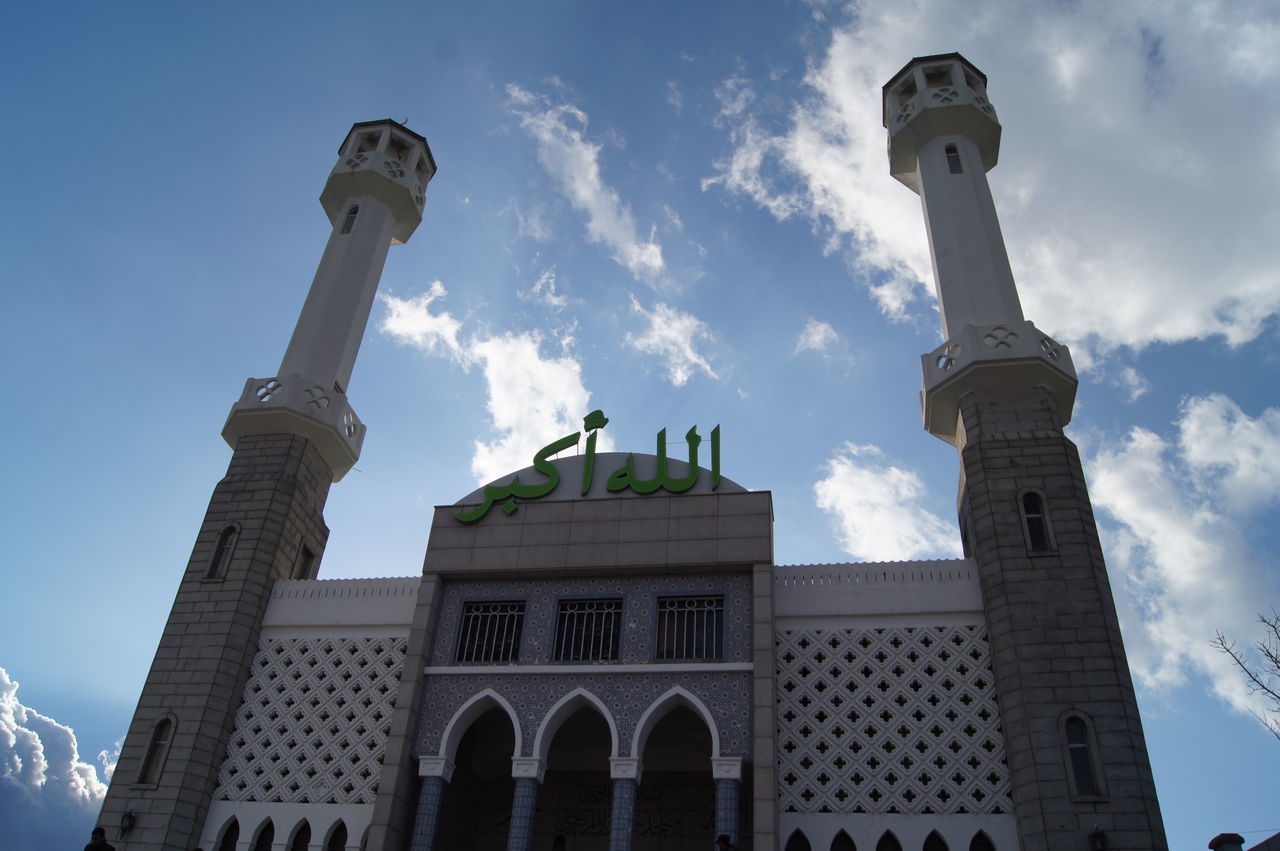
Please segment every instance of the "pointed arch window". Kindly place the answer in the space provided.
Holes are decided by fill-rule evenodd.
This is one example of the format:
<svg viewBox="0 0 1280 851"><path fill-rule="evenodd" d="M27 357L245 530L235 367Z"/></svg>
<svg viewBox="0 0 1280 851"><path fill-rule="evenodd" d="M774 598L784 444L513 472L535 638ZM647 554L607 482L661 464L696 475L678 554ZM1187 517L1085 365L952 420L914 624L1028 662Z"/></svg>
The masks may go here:
<svg viewBox="0 0 1280 851"><path fill-rule="evenodd" d="M217 851L235 851L239 840L240 828L237 820L234 817L224 831L221 839L217 847Z"/></svg>
<svg viewBox="0 0 1280 851"><path fill-rule="evenodd" d="M224 578L234 553L240 530L238 525L230 524L221 530L217 539L206 573L206 579L220 579Z"/></svg>
<svg viewBox="0 0 1280 851"><path fill-rule="evenodd" d="M348 835L347 829L344 822L339 820L335 828L333 829L325 846L325 851L345 851Z"/></svg>
<svg viewBox="0 0 1280 851"><path fill-rule="evenodd" d="M1026 546L1029 553L1049 553L1055 550L1051 525L1045 499L1039 491L1030 490L1022 492L1019 498L1019 508L1023 526Z"/></svg>
<svg viewBox="0 0 1280 851"><path fill-rule="evenodd" d="M969 845L969 851L996 851L994 844L984 831L979 831L973 838Z"/></svg>
<svg viewBox="0 0 1280 851"><path fill-rule="evenodd" d="M347 210L340 233L343 234L350 234L359 211L359 205L354 204Z"/></svg>
<svg viewBox="0 0 1280 851"><path fill-rule="evenodd" d="M786 843L784 851L811 851L811 846L805 834L800 830L796 828L791 834Z"/></svg>
<svg viewBox="0 0 1280 851"><path fill-rule="evenodd" d="M953 174L959 174L963 173L962 163L956 144L949 144L945 146L945 153L950 173Z"/></svg>
<svg viewBox="0 0 1280 851"><path fill-rule="evenodd" d="M840 830L833 839L830 847L830 851L856 851L856 845L850 836L844 830Z"/></svg>
<svg viewBox="0 0 1280 851"><path fill-rule="evenodd" d="M173 734L174 726L172 719L164 718L159 721L154 728L137 782L146 785L154 785L158 783L165 762Z"/></svg>
<svg viewBox="0 0 1280 851"><path fill-rule="evenodd" d="M903 851L901 844L894 834L890 831L886 831L877 843L876 847L876 851Z"/></svg>
<svg viewBox="0 0 1280 851"><path fill-rule="evenodd" d="M272 821L269 819L260 830L252 847L252 851L271 851L272 845L274 841L274 826Z"/></svg>
<svg viewBox="0 0 1280 851"><path fill-rule="evenodd" d="M1074 798L1098 799L1105 796L1100 768L1097 758L1097 750L1092 728L1087 718L1081 714L1073 712L1064 716L1062 723L1062 738L1070 783L1071 793Z"/></svg>
<svg viewBox="0 0 1280 851"><path fill-rule="evenodd" d="M289 847L289 851L305 851L309 848L311 836L311 829L308 821L304 819L295 832Z"/></svg>
<svg viewBox="0 0 1280 851"><path fill-rule="evenodd" d="M949 847L943 838L936 831L932 831L926 838L922 847L922 851L949 851Z"/></svg>

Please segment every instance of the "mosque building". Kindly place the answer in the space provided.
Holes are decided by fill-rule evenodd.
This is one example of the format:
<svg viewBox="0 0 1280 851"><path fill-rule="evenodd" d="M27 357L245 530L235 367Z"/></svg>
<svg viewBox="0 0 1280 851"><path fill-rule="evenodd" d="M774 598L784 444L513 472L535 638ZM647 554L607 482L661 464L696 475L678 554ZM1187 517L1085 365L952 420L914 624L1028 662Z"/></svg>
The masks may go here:
<svg viewBox="0 0 1280 851"><path fill-rule="evenodd" d="M791 566L774 564L771 492L744 490L720 470L720 429L657 434L652 452L596 452L607 411L583 412L583 427L537 451L530 466L435 509L421 576L357 580L316 579L328 532L322 513L329 489L356 463L366 431L347 399L348 385L389 247L414 234L436 165L426 139L392 120L354 124L320 198L334 228L278 373L247 381L221 432L233 450L227 475L216 485L114 773L99 821L120 851L344 851L709 850L721 834L739 849L905 851L1167 849L1132 683L1079 456L1065 434L1078 383L1068 350L1024 319L986 176L997 160L1001 130L980 70L956 53L912 59L882 89L891 175L922 198L946 342L922 357L924 428L959 451L961 560Z"/></svg>

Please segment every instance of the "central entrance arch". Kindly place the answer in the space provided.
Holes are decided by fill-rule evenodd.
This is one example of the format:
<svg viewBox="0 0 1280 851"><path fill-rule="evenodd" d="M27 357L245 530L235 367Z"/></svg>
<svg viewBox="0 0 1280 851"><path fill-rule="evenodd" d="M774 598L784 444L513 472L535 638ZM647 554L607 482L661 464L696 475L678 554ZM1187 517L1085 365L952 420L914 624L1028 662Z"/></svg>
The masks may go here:
<svg viewBox="0 0 1280 851"><path fill-rule="evenodd" d="M609 763L614 738L609 724L594 705L586 704L577 709L559 725L547 750L545 778L539 792L533 844L534 849L552 848L555 836L563 833L571 851L608 851L611 819L611 785Z"/></svg>

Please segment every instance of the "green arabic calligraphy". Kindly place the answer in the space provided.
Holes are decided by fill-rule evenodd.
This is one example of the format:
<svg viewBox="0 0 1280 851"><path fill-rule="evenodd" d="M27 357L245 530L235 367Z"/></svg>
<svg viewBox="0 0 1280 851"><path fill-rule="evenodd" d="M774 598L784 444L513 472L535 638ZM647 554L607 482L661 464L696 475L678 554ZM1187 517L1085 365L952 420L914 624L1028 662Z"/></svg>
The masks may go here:
<svg viewBox="0 0 1280 851"><path fill-rule="evenodd" d="M472 510L453 514L456 519L465 524L473 524L482 519L494 504L501 504L503 512L510 515L518 509L518 500L532 500L546 496L559 485L560 472L548 458L579 444L582 432L576 432L546 445L535 454L532 467L546 477L544 481L534 484L523 483L517 474L508 484L486 486L483 490L484 501ZM694 487L699 475L698 452L702 439L694 425L684 436L688 449L688 472L682 476L670 476L667 466L666 428L657 433L656 474L650 479L637 478L634 468L634 455L629 453L622 467L610 474L606 482L606 489L610 494L630 489L639 494L649 494L661 489L674 494L684 493ZM601 410L594 410L584 418L584 429L588 432L580 493L586 497L593 483L597 432L609 422ZM710 490L717 490L720 483L720 429L718 425L711 431L711 469Z"/></svg>

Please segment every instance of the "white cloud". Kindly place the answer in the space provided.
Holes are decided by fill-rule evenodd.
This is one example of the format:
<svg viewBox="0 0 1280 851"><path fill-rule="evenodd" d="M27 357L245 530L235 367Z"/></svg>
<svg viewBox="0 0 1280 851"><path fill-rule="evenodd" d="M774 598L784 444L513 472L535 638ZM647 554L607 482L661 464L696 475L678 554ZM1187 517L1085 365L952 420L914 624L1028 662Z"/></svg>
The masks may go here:
<svg viewBox="0 0 1280 851"><path fill-rule="evenodd" d="M409 299L402 299L385 294L378 297L388 306L389 311L379 324L379 329L401 342L423 350L431 354L445 354L457 360L466 358L458 339L461 323L446 312L434 314L430 311L431 303L447 294L442 282L438 280L431 283L426 293Z"/></svg>
<svg viewBox="0 0 1280 851"><path fill-rule="evenodd" d="M17 697L19 684L0 666L0 813L11 816L5 819L5 846L17 848L53 847L50 842L64 843L75 838L87 840L88 828L106 793L106 784L100 779L96 767L80 759L77 739L72 729L22 704Z"/></svg>
<svg viewBox="0 0 1280 851"><path fill-rule="evenodd" d="M475 442L472 469L479 481L486 482L529 465L534 452L554 440L582 429L582 417L590 411L590 394L583 385L580 365L571 357L544 357L541 351L541 334L527 333L506 334L474 342L472 350L482 364L489 393L487 406L493 428L501 434L496 440ZM601 434L600 452L610 449L608 435Z"/></svg>
<svg viewBox="0 0 1280 851"><path fill-rule="evenodd" d="M569 299L564 294L557 291L557 279L555 266L542 271L529 290L517 293L521 298L541 303L556 310L561 310L568 305Z"/></svg>
<svg viewBox="0 0 1280 851"><path fill-rule="evenodd" d="M1104 378L1106 382L1125 391L1130 402L1136 401L1150 390L1150 382L1132 366L1120 366Z"/></svg>
<svg viewBox="0 0 1280 851"><path fill-rule="evenodd" d="M1280 69L1280 27L1259 23L1274 19L1265 0L1166 4L1032 4L994 0L974 15L972 4L943 0L905 3L871 0L851 5L820 54L810 57L807 98L789 105L780 133L766 130L772 98L756 97L739 70L718 91L733 147L704 186L721 185L756 202L779 218L806 215L834 250L844 251L886 315L903 317L933 285L918 198L887 175L879 87L912 55L958 44L991 77L991 97L1006 129L1000 165L990 176L1027 315L1053 325L1049 331L1075 345L1082 365L1114 348L1220 336L1233 345L1252 339L1280 308L1280 279L1274 263L1271 235L1280 230L1280 159L1259 150L1259 140L1277 139L1276 113L1256 105L1271 102Z"/></svg>
<svg viewBox="0 0 1280 851"><path fill-rule="evenodd" d="M879 447L846 443L825 465L826 476L814 485L817 506L831 515L841 547L853 558L872 561L959 557L955 524L947 523L924 507L925 487L917 474L888 463Z"/></svg>
<svg viewBox="0 0 1280 851"><path fill-rule="evenodd" d="M661 246L651 234L647 240L640 236L631 210L620 198L616 191L605 183L600 170L600 145L589 140L586 135L588 120L586 113L572 104L554 103L545 96L534 94L512 84L507 87L509 109L520 118L521 125L537 143L537 159L568 201L587 216L587 235L590 242L603 244L611 251L614 260L629 270L638 280L651 284L660 279L665 269Z"/></svg>
<svg viewBox="0 0 1280 851"><path fill-rule="evenodd" d="M1280 595L1280 586L1266 561L1253 550L1258 530L1274 527L1274 515L1256 523L1250 513L1274 504L1280 494L1276 457L1280 457L1280 410L1272 409L1252 419L1225 395L1191 398L1182 405L1176 445L1145 429L1135 427L1121 444L1098 451L1088 465L1093 503L1119 526L1102 523L1112 572L1118 574L1117 601L1125 627L1130 664L1141 683L1154 689L1182 685L1191 674L1207 675L1215 692L1240 710L1257 708L1230 660L1209 645L1218 630L1248 645L1257 613Z"/></svg>
<svg viewBox="0 0 1280 851"><path fill-rule="evenodd" d="M570 336L560 339L561 356L543 355L544 336L538 330L461 338L461 323L446 312L431 313L431 303L447 294L438 280L422 295L408 299L381 296L389 309L378 328L398 341L434 356L448 358L468 369L479 364L485 376L491 428L498 434L491 441L476 440L470 468L482 484L529 465L534 452L554 439L582 430L582 417L591 410L589 393L583 383L580 364L573 356ZM613 447L609 434L601 433L597 450L608 451ZM543 291L554 295L554 283L544 282Z"/></svg>
<svg viewBox="0 0 1280 851"><path fill-rule="evenodd" d="M824 352L839 341L839 336L832 326L825 322L810 318L801 333L797 341L794 352L798 353L806 351Z"/></svg>
<svg viewBox="0 0 1280 851"><path fill-rule="evenodd" d="M667 80L667 93L666 98L667 102L678 115L682 110L683 106L683 96L678 82L674 80Z"/></svg>
<svg viewBox="0 0 1280 851"><path fill-rule="evenodd" d="M714 338L706 323L689 314L680 311L664 303L656 303L652 311L646 310L633 295L630 300L634 311L644 317L648 324L644 332L638 335L628 334L626 340L634 348L645 353L655 355L663 360L669 379L674 386L683 386L695 372L701 372L713 379L718 378L707 359L698 349L699 341L711 342Z"/></svg>

